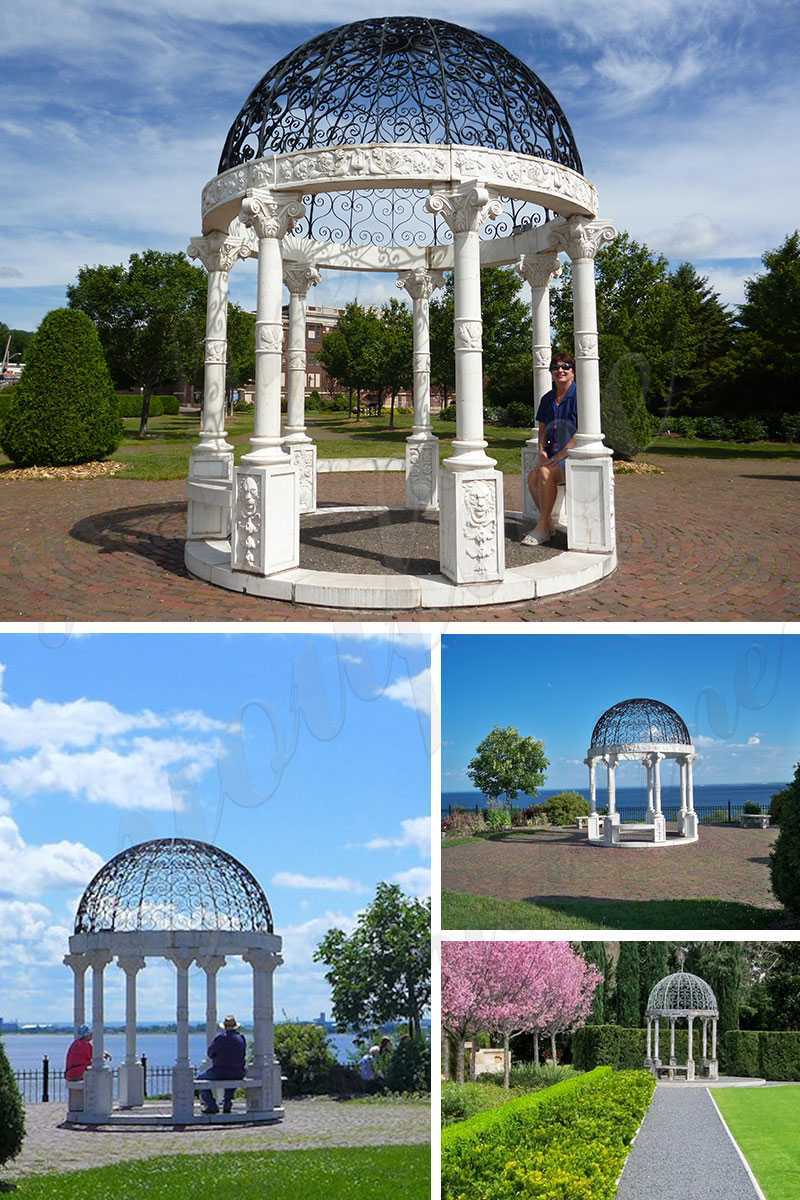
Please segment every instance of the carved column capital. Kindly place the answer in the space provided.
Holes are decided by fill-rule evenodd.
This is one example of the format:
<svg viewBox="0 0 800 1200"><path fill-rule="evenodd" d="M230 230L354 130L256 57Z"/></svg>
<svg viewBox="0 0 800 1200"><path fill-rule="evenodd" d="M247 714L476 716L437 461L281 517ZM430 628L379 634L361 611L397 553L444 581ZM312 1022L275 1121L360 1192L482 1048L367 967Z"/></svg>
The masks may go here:
<svg viewBox="0 0 800 1200"><path fill-rule="evenodd" d="M127 975L131 974L135 975L147 965L144 956L117 956L117 966Z"/></svg>
<svg viewBox="0 0 800 1200"><path fill-rule="evenodd" d="M90 967L97 971L101 971L112 962L113 956L109 951L95 951L87 954L86 958Z"/></svg>
<svg viewBox="0 0 800 1200"><path fill-rule="evenodd" d="M164 956L167 960L172 962L179 971L188 971L196 957L195 953L184 951L176 950L166 953Z"/></svg>
<svg viewBox="0 0 800 1200"><path fill-rule="evenodd" d="M555 225L550 231L550 248L555 251L564 250L572 261L593 260L602 246L614 240L618 232L610 222L602 219L589 219L579 216L573 216L563 223Z"/></svg>
<svg viewBox="0 0 800 1200"><path fill-rule="evenodd" d="M91 964L87 955L82 953L69 953L63 957L62 961L65 966L70 967L77 976L83 976Z"/></svg>
<svg viewBox="0 0 800 1200"><path fill-rule="evenodd" d="M502 202L492 197L487 187L481 183L475 182L453 191L433 191L426 201L426 211L443 218L454 234L476 232L489 220L495 220L503 210Z"/></svg>
<svg viewBox="0 0 800 1200"><path fill-rule="evenodd" d="M223 955L207 955L196 958L197 966L200 968L208 975L214 975L222 968L226 965L226 957Z"/></svg>
<svg viewBox="0 0 800 1200"><path fill-rule="evenodd" d="M209 274L218 271L229 272L238 259L250 257L255 251L247 237L236 237L220 231L213 231L202 237L196 237L191 240L187 250L188 258L200 260Z"/></svg>
<svg viewBox="0 0 800 1200"><path fill-rule="evenodd" d="M546 252L527 255L522 255L517 266L518 273L533 288L547 288L552 280L563 272L556 250Z"/></svg>
<svg viewBox="0 0 800 1200"><path fill-rule="evenodd" d="M321 281L321 272L312 264L301 264L284 262L283 273L284 282L290 294L299 296L305 299L311 287L316 286Z"/></svg>
<svg viewBox="0 0 800 1200"><path fill-rule="evenodd" d="M284 962L281 955L267 950L259 949L253 949L245 952L242 956L243 961L249 963L255 970L262 971L273 971Z"/></svg>
<svg viewBox="0 0 800 1200"><path fill-rule="evenodd" d="M429 300L434 290L444 286L444 272L425 268L415 268L413 269L399 272L396 287L404 289L413 300Z"/></svg>
<svg viewBox="0 0 800 1200"><path fill-rule="evenodd" d="M266 189L252 189L247 191L241 206L241 219L244 225L252 227L259 239L273 238L280 239L290 232L296 221L303 217L305 211L301 199L296 195L278 196Z"/></svg>

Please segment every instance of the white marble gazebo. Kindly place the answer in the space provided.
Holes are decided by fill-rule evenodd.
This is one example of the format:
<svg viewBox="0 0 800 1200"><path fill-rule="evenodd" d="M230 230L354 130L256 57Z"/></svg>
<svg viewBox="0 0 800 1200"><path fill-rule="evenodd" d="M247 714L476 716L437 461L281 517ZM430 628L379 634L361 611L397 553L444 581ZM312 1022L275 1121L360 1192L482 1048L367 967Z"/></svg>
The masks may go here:
<svg viewBox="0 0 800 1200"><path fill-rule="evenodd" d="M274 1122L282 1119L281 1070L274 1053L273 972L281 963L281 938L274 933L271 910L261 886L241 863L217 847L187 838L154 840L127 849L106 863L89 885L80 902L65 964L74 972L74 1029L85 1023L86 974L91 970L93 1062L81 1083L69 1085L68 1121L78 1124L171 1125ZM195 1101L199 1087L216 1087L216 1083L196 1084L196 1074L210 1064L189 1061L189 969L196 965L206 978L206 1045L218 1034L217 981L219 973L230 957L240 957L253 968L253 1051L246 1078L236 1084L246 1091L246 1108L236 1104L231 1114L201 1115ZM142 1063L137 1055L137 980L151 958L165 959L174 965L176 985L176 1058L171 1074L171 1104L166 1108L146 1102ZM118 1104L114 1100L113 1067L104 1062L104 971L114 962L125 973L126 1053L119 1070Z"/></svg>
<svg viewBox="0 0 800 1200"><path fill-rule="evenodd" d="M276 64L256 86L229 131L216 175L202 191L202 233L188 249L209 271L202 431L190 463L186 566L195 576L231 590L302 603L388 609L482 604L534 598L595 582L616 568L612 459L601 429L594 261L597 250L617 235L610 222L599 217L596 189L585 176L570 127L555 98L533 72L501 45L477 33L439 20L395 16L356 22L317 36ZM439 574L363 574L305 569L300 556L300 528L316 511L316 451L305 425L305 304L309 290L329 271L392 272L413 303L413 427L405 452L406 509L439 514ZM480 267L514 265L531 288L534 400L551 387L549 290L563 251L571 259L579 430L567 464L566 494L558 501L568 549L506 569L504 483L484 437ZM226 315L230 271L244 258L258 258L255 423L249 449L237 468L225 429ZM430 413L429 299L447 271L453 273L457 431L452 453L441 465ZM523 454L518 536L524 519L536 515L524 481L537 455L535 428ZM281 429L282 309L284 286L289 296L285 429ZM333 463L341 469L393 469L394 459Z"/></svg>
<svg viewBox="0 0 800 1200"><path fill-rule="evenodd" d="M661 701L638 698L619 702L603 713L595 725L585 761L589 771L590 811L588 827L588 840L606 845L634 848L687 844L698 840L698 819L694 808L693 785L693 763L696 755L687 726L676 711ZM641 762L646 772L648 802L645 822L622 822L616 801L616 770L625 760ZM680 801L677 836L667 837L666 820L662 808L661 765L664 760L677 761L680 773ZM604 764L607 772L607 813L602 817L597 810L597 764ZM622 837L623 832L640 834L636 838Z"/></svg>
<svg viewBox="0 0 800 1200"><path fill-rule="evenodd" d="M684 1076L689 1083L699 1074L713 1080L718 1079L717 1040L719 1011L716 998L710 986L699 977L684 971L682 963L679 971L660 980L651 990L646 1009L647 1034L645 1066L658 1078L666 1077L670 1080ZM688 1055L686 1064L678 1064L676 1057L676 1026L681 1022L686 1022L688 1033ZM669 1023L670 1038L669 1061L664 1064L660 1058L660 1028L662 1022ZM702 1056L698 1071L694 1058L693 1034L695 1021L702 1021Z"/></svg>

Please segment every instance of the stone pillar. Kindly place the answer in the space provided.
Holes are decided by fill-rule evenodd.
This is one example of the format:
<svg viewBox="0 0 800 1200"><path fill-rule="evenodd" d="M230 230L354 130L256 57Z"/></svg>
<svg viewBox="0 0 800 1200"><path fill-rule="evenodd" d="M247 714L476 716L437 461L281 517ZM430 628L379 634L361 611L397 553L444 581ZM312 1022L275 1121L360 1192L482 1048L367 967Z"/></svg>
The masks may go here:
<svg viewBox="0 0 800 1200"><path fill-rule="evenodd" d="M176 966L176 1033L177 1051L176 1062L172 1072L172 1118L179 1121L187 1121L192 1117L194 1106L194 1069L189 1060L189 1016L188 973L196 955L190 952L175 951L165 956Z"/></svg>
<svg viewBox="0 0 800 1200"><path fill-rule="evenodd" d="M227 313L230 270L238 258L248 256L251 248L247 240L214 230L206 236L192 239L187 252L189 257L201 260L208 273L203 401L199 442L191 452L188 487L188 539L227 539L230 535L234 446L226 441L225 422L227 344Z"/></svg>
<svg viewBox="0 0 800 1200"><path fill-rule="evenodd" d="M454 327L457 433L452 456L445 461L440 472L440 563L442 573L457 584L501 581L505 571L504 511L502 474L494 469L496 462L486 455L483 425L482 340L479 231L485 221L496 218L503 209L500 200L492 199L486 186L472 181L453 191L433 191L427 202L428 211L443 217L454 234Z"/></svg>
<svg viewBox="0 0 800 1200"><path fill-rule="evenodd" d="M266 190L250 190L242 203L242 221L256 231L259 252L256 333L256 383L254 428L250 450L235 470L231 561L232 569L267 576L299 565L299 489L296 471L282 444L280 403L283 334L282 315L282 283L283 271L280 241L304 211L298 197L276 196Z"/></svg>
<svg viewBox="0 0 800 1200"><path fill-rule="evenodd" d="M676 1023L674 1018L670 1018L670 1065L672 1066L676 1065L675 1048L675 1027Z"/></svg>
<svg viewBox="0 0 800 1200"><path fill-rule="evenodd" d="M693 1034L694 1016L688 1015L688 1046L687 1069L687 1082L695 1079L695 1064L693 1046Z"/></svg>
<svg viewBox="0 0 800 1200"><path fill-rule="evenodd" d="M587 823L587 834L590 840L599 840L600 836L600 819L597 813L596 780L596 770L597 760L592 757L588 757L584 760L589 770L590 814Z"/></svg>
<svg viewBox="0 0 800 1200"><path fill-rule="evenodd" d="M562 273L557 253L549 251L544 253L522 256L518 268L521 277L529 283L531 290L534 424L531 437L525 444L522 451L522 509L524 516L535 520L538 516L538 511L527 483L529 473L536 467L538 458L538 432L535 415L541 397L551 389L552 383L549 367L552 352L549 291L552 280Z"/></svg>
<svg viewBox="0 0 800 1200"><path fill-rule="evenodd" d="M682 833L685 837L694 839L698 837L699 823L694 807L693 784L693 768L694 754L686 755L686 811L682 819Z"/></svg>
<svg viewBox="0 0 800 1200"><path fill-rule="evenodd" d="M315 444L307 434L305 424L306 356L306 323L307 297L309 289L320 282L321 276L315 266L296 263L284 263L283 278L289 292L289 306L286 383L287 417L283 446L289 454L297 473L299 494L299 513L310 513L316 510L316 477L317 453Z"/></svg>
<svg viewBox="0 0 800 1200"><path fill-rule="evenodd" d="M73 1016L74 1036L77 1036L78 1028L85 1023L85 980L86 972L89 966L89 960L85 954L75 954L71 953L64 956L63 961L64 965L70 967L73 972Z"/></svg>
<svg viewBox="0 0 800 1200"><path fill-rule="evenodd" d="M687 756L682 756L677 759L679 766L680 794L680 821L682 825L687 809Z"/></svg>
<svg viewBox="0 0 800 1200"><path fill-rule="evenodd" d="M117 965L126 975L126 1046L125 1061L120 1067L119 1103L122 1108L140 1107L144 1102L144 1082L142 1065L137 1060L137 973L145 967L145 959L140 956L118 956Z"/></svg>
<svg viewBox="0 0 800 1200"><path fill-rule="evenodd" d="M551 247L566 250L572 262L572 276L574 319L574 343L578 408L578 426L574 447L570 450L566 464L567 526L568 547L573 550L608 553L615 549L612 451L604 445L601 423L598 342L595 289L594 258L601 245L616 238L616 231L608 222L575 216L554 228L551 234Z"/></svg>
<svg viewBox="0 0 800 1200"><path fill-rule="evenodd" d="M217 977L220 969L226 965L225 955L208 955L197 959L197 965L205 972L206 978L206 1047L210 1046L218 1032L217 991ZM210 1060L206 1057L205 1064L211 1066Z"/></svg>
<svg viewBox="0 0 800 1200"><path fill-rule="evenodd" d="M647 1068L651 1068L653 1059L652 1050L652 1026L650 1018L647 1018L646 1049L646 1056L645 1065Z"/></svg>
<svg viewBox="0 0 800 1200"><path fill-rule="evenodd" d="M615 777L618 761L614 753L604 757L607 768L608 798L608 813L604 819L604 842L608 845L618 845L620 840L620 816L616 808L616 782Z"/></svg>
<svg viewBox="0 0 800 1200"><path fill-rule="evenodd" d="M106 951L97 951L86 956L92 969L92 1035L93 1053L92 1064L87 1070L84 1077L84 1104L86 1117L96 1122L111 1114L113 1103L113 1073L104 1061L104 969L112 960L112 955Z"/></svg>
<svg viewBox="0 0 800 1200"><path fill-rule="evenodd" d="M657 1068L660 1064L660 1022L658 1016L654 1020L654 1051L653 1058Z"/></svg>
<svg viewBox="0 0 800 1200"><path fill-rule="evenodd" d="M712 1017L712 1031L711 1058L708 1065L708 1073L710 1078L714 1079L718 1079L717 1042L717 1017Z"/></svg>
<svg viewBox="0 0 800 1200"><path fill-rule="evenodd" d="M655 815L654 800L654 785L652 755L645 755L644 762L646 773L647 799L647 818L648 822L652 822Z"/></svg>
<svg viewBox="0 0 800 1200"><path fill-rule="evenodd" d="M702 1033L702 1057L704 1068L708 1058L708 1018L703 1018Z"/></svg>
<svg viewBox="0 0 800 1200"><path fill-rule="evenodd" d="M660 764L664 757L662 753L656 752L652 755L653 763L654 785L654 812L653 821L655 842L666 842L666 822L662 811L661 788L661 777Z"/></svg>
<svg viewBox="0 0 800 1200"><path fill-rule="evenodd" d="M273 973L283 960L281 956L266 950L254 949L243 954L243 960L251 964L253 971L253 1026L254 1032L252 1070L253 1077L261 1081L260 1089L247 1089L247 1106L249 1112L269 1112L281 1107L281 1090L280 1067L275 1058L274 1037Z"/></svg>
<svg viewBox="0 0 800 1200"><path fill-rule="evenodd" d="M413 338L413 432L406 441L405 464L406 488L406 506L415 509L436 509L438 505L439 443L431 428L430 393L430 353L429 302L432 292L444 284L443 272L417 268L400 272L397 286L406 290L412 300Z"/></svg>

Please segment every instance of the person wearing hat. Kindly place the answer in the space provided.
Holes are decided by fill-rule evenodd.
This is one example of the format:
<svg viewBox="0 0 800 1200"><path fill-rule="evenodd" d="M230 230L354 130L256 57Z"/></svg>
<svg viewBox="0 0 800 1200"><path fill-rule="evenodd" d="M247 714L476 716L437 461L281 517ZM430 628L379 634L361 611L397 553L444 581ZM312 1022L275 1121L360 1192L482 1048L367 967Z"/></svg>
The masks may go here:
<svg viewBox="0 0 800 1200"><path fill-rule="evenodd" d="M93 1056L92 1037L92 1030L85 1024L78 1027L75 1038L69 1047L67 1052L65 1068L65 1078L69 1081L78 1081L83 1079L86 1069L91 1065Z"/></svg>
<svg viewBox="0 0 800 1200"><path fill-rule="evenodd" d="M235 1016L230 1015L225 1017L223 1024L223 1031L216 1036L208 1049L208 1056L212 1065L196 1078L209 1080L220 1079L241 1079L245 1077L246 1069L246 1040L239 1030ZM219 1110L211 1090L207 1088L200 1093L203 1113L209 1115L217 1114ZM231 1113L235 1089L225 1089L223 1112Z"/></svg>
<svg viewBox="0 0 800 1200"><path fill-rule="evenodd" d="M358 1069L364 1091L368 1094L373 1094L378 1091L380 1084L378 1073L376 1069L376 1061L380 1053L379 1045L374 1045L359 1059Z"/></svg>

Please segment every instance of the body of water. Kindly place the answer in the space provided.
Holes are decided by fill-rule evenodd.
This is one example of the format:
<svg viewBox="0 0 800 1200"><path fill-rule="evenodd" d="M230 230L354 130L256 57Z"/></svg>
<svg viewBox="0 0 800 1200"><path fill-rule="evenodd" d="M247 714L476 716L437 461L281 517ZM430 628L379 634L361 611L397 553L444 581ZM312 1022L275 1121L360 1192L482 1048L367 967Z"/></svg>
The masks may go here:
<svg viewBox="0 0 800 1200"><path fill-rule="evenodd" d="M787 783L713 784L698 785L696 781L693 788L695 808L699 811L715 808L737 807L753 801L767 810L773 795ZM442 813L446 816L450 808L486 808L486 797L476 792L444 792L442 796ZM620 813L645 807L647 803L647 790L644 784L628 788L617 786L616 793L617 808ZM523 808L532 803L541 804L551 797L567 790L578 792L589 800L589 786L582 788L539 789L534 799L520 792L514 802L514 807ZM680 802L680 789L678 785L666 785L662 774L662 805L664 809L678 806ZM597 807L606 806L605 773L601 765L597 771Z"/></svg>

